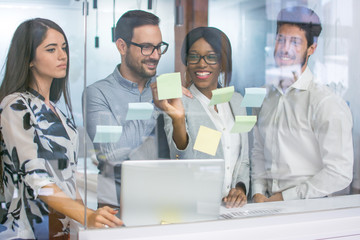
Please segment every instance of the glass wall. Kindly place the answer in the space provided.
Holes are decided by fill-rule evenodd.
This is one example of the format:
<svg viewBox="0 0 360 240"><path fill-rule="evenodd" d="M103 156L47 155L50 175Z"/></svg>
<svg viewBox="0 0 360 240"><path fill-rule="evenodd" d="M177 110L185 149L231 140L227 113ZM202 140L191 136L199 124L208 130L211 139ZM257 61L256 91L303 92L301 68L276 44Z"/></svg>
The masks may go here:
<svg viewBox="0 0 360 240"><path fill-rule="evenodd" d="M307 188L316 188L309 179L328 166L328 178L342 176L347 182L335 192L322 189L312 190L324 194L306 195L300 198L316 198L334 195L334 204L329 208L343 208L335 196L360 194L360 158L359 99L356 92L359 87L357 67L360 61L356 45L360 39L359 31L360 19L357 13L360 8L359 1L352 0L222 0L196 1L161 0L147 1L104 0L98 1L89 1L88 16L83 16L83 0L33 0L0 0L0 50L1 82L4 77L8 51L15 29L25 20L38 17L50 19L60 25L68 38L70 66L69 77L70 96L75 124L79 134L79 146L77 152L77 167L72 174L76 182L80 197L88 208L95 210L99 207L109 206L117 211L111 213L120 218L127 214L128 209L122 209L121 201L129 201L126 192L139 204L136 198L140 196L132 191L132 187L140 187L149 171L154 173L160 188L171 190L173 181L181 181L178 187L186 193L167 198L169 202L175 199L180 200L196 213L209 213L207 218L191 218L192 221L277 214L306 211L301 208L284 212L280 204L277 208L253 201L255 172L257 156L253 149L259 148L259 140L265 150L262 165L277 163L270 150L279 149L286 157L296 159L297 154L310 157L321 156L321 159L311 159L304 165L297 163L279 167L283 172L272 173L270 166L261 178L266 181L271 180L273 185L266 192L270 196L276 193L274 179L287 180L301 176L302 180L294 184L307 182ZM230 100L230 110L226 108L206 110L200 100L195 104L183 96L183 103L186 121L188 151L181 151L174 141L177 136L172 135L176 120L160 109L163 105L152 98L151 86L147 84L139 93L137 84L126 78L127 74L118 69L123 57L113 39L113 29L118 19L127 11L138 9L153 13L159 17L162 40L170 45L156 65L156 75L166 78L166 73L172 73L185 66L176 66L176 60L182 57L174 52L180 52L185 34L179 27L185 26L190 30L197 25L196 14L208 12L208 26L217 28L224 32L230 40L232 52L232 76L230 84L243 97L252 90L264 92L260 89L267 89L264 104L274 106L270 101L269 87L277 86L278 82L274 85L274 76L279 76L279 65L276 61L275 46L279 46L279 37L277 33L277 18L281 8L303 6L313 9L320 18L322 29L316 49L308 61L308 66L314 76L314 82L327 88L344 101L337 115L347 115L347 106L351 113L350 119L340 119L343 128L329 138L326 147L319 139L325 138L323 132L317 132L314 125L308 129L297 133L306 143L297 146L310 146L295 153L276 145L276 141L270 143L257 139L254 135L265 136L261 129L261 118L266 119L261 107L249 105L237 111ZM194 170L191 174L177 165L178 171L169 170L168 166L151 165L151 161L140 169L140 173L131 172L137 167L130 166L126 184L122 181L122 163L128 160L213 159L226 158L219 168L214 165L188 167ZM224 129L236 123L236 118L215 120L219 112L241 116L248 115L257 116L259 133L251 127L235 134L219 130L218 126L225 124ZM14 188L5 188L5 198L2 194L0 236L5 233L7 214L16 212L10 207L9 196L19 200L29 197L25 194L14 194ZM181 78L211 74L210 57L202 53L189 55L200 58L197 64L188 64L188 69L195 68L192 76L190 71L180 73ZM158 212L165 220L161 223L177 223L186 221L179 209L170 204L163 204ZM246 205L229 210L223 198L230 199L230 189L243 191L246 197L241 201L241 205L247 201ZM315 118L332 119L334 115L319 116L310 109L313 119L306 119L305 115L295 114L290 132L295 128L302 129L305 120L316 124ZM205 195L218 194L218 199L198 200L196 208L190 204L193 199L184 196L198 196L192 185ZM49 224L49 220L38 218L31 220L37 234L48 234L41 223ZM198 138L199 125L208 127L203 141L204 149L194 147ZM161 191L155 187L142 190L148 201L156 201L155 195L161 195ZM35 189L19 171L23 185L17 191ZM304 108L310 105L303 102L287 106L287 111L294 113L301 104ZM62 97L56 106L67 114L65 101ZM191 92L196 99L206 96L190 87ZM92 214L80 204L77 209L82 209L84 218ZM352 138L344 133L353 121ZM154 46L162 41L150 39L140 43L150 43ZM135 116L133 120L126 119L126 115L131 109ZM11 172L3 162L5 180ZM221 171L221 184L212 178ZM23 211L32 205L22 200ZM216 215L210 215L214 203L220 205L215 207ZM131 66L137 59L130 59L124 63ZM132 108L128 103L146 103ZM238 100L235 104L240 105L242 97L235 94ZM139 63L151 65L147 58ZM181 44L176 44L177 36L181 36ZM275 123L269 123L270 129L275 130ZM96 227L109 227L105 222ZM175 86L169 86L166 91L171 92ZM340 155L342 151L350 153L344 157ZM312 206L309 211L322 210ZM236 161L243 161L243 166L238 166ZM204 180L207 174L213 174L208 180ZM205 62L208 66L194 67ZM331 148L339 150L331 155ZM184 178L176 180L180 172ZM225 55L214 61L223 61ZM288 142L298 143L289 137ZM139 48L128 43L134 50ZM35 216L48 215L44 212ZM207 188L207 181L213 184ZM69 218L77 219L70 213ZM343 168L350 170L344 174ZM185 61L191 61L188 55ZM280 133L284 129L276 128ZM317 147L308 143L317 143ZM229 146L234 150L225 150ZM286 96L286 89L281 93ZM135 183L129 187L128 182ZM180 78L173 75L169 78ZM105 79L109 82L98 82ZM219 66L217 62L211 66ZM195 109L197 103L200 110ZM118 85L111 85L119 81Z"/></svg>

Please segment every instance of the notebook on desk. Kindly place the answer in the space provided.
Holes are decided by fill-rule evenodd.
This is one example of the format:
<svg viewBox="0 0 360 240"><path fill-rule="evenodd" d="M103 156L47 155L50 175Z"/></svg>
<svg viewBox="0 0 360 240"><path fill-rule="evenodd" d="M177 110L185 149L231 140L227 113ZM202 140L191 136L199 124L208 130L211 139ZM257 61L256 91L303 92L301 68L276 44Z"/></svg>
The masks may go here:
<svg viewBox="0 0 360 240"><path fill-rule="evenodd" d="M221 200L221 194L224 177L224 160L220 159L203 159L199 160L158 160L126 161L122 163L121 178L121 195L120 199L121 211L121 218L126 226L138 226L177 223L218 219Z"/></svg>

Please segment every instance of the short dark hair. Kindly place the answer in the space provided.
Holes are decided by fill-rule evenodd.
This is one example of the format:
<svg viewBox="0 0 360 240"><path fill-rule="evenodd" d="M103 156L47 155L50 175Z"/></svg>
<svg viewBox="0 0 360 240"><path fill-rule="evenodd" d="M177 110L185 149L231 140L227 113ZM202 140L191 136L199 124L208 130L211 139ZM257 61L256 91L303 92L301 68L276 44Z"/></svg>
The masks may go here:
<svg viewBox="0 0 360 240"><path fill-rule="evenodd" d="M213 27L199 27L190 31L186 36L183 42L181 53L181 58L184 65L187 65L187 56L190 49L193 44L198 40L202 38L211 45L215 52L215 53L219 55L220 61L220 65L221 71L225 73L224 86L228 86L231 80L232 70L232 55L231 44L228 38L225 33L218 29Z"/></svg>
<svg viewBox="0 0 360 240"><path fill-rule="evenodd" d="M291 7L282 9L279 13L277 19L277 34L281 26L285 24L289 24L297 26L301 29L305 31L306 35L307 42L307 46L310 47L314 42L316 43L319 36L322 30L321 23L319 18L317 14L312 10L306 7L300 6Z"/></svg>
<svg viewBox="0 0 360 240"><path fill-rule="evenodd" d="M139 10L132 10L123 14L118 21L116 25L115 32L115 41L120 38L127 42L131 40L133 36L133 32L134 28L145 25L154 25L158 26L160 22L160 19L155 15L151 13L145 11Z"/></svg>

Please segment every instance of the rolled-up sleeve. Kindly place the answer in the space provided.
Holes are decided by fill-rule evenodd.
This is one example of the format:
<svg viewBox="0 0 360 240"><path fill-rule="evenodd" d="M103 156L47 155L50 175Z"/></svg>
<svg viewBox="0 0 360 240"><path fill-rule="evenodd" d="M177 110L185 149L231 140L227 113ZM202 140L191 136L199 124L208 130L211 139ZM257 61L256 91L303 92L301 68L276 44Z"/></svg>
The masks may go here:
<svg viewBox="0 0 360 240"><path fill-rule="evenodd" d="M51 148L46 144L42 144L42 141L47 141L46 139L42 139L38 131L41 131L36 127L36 121L34 121L34 117L23 99L17 99L9 102L5 107L4 105L1 115L1 130L4 142L18 174L22 181L24 181L25 185L32 189L34 197L36 198L41 188L49 184L54 183L54 179L48 171L46 164L46 160L38 157L38 151L44 148Z"/></svg>

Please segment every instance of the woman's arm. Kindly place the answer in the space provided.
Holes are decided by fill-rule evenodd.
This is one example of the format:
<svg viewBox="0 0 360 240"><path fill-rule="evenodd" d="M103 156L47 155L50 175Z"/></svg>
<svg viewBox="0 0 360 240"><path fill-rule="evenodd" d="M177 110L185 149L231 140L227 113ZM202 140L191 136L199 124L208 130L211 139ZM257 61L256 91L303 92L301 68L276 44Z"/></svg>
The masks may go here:
<svg viewBox="0 0 360 240"><path fill-rule="evenodd" d="M81 199L74 200L69 197L55 184L50 184L45 186L41 189L39 194L39 198L46 203L52 208L57 211L77 221L83 225L85 224L85 208L81 200ZM95 211L86 207L87 219L87 227L95 227L99 228L107 226L112 227L122 226L123 222L118 218L114 215L118 212L109 207L104 207L98 209Z"/></svg>

